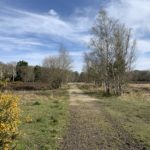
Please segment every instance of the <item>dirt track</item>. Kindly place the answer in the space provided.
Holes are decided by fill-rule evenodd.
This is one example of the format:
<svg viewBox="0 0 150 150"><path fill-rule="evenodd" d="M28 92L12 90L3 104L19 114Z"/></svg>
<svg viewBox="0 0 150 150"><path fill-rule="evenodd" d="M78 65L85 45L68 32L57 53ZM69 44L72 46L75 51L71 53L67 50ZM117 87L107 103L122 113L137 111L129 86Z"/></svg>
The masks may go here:
<svg viewBox="0 0 150 150"><path fill-rule="evenodd" d="M134 139L133 139L131 135L125 131L124 130L119 123L114 120L112 120L110 116L104 110L102 106L98 103L98 99L92 98L87 95L86 95L79 89L75 85L71 85L69 92L70 94L70 123L68 127L68 130L62 142L60 150L145 150L145 148L141 145Z"/></svg>

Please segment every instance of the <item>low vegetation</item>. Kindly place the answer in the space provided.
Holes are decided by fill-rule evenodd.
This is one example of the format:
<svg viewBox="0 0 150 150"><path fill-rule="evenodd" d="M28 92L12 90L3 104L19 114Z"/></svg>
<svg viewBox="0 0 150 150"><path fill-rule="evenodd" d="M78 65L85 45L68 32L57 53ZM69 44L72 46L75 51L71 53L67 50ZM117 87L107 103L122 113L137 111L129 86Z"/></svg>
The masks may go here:
<svg viewBox="0 0 150 150"><path fill-rule="evenodd" d="M18 126L20 122L20 110L18 104L19 98L11 94L4 94L0 93L0 149L7 150L14 149L16 146L16 141L15 143L16 138L19 133L18 128Z"/></svg>
<svg viewBox="0 0 150 150"><path fill-rule="evenodd" d="M66 127L68 115L68 93L65 87L64 89L39 91L24 91L14 92L21 97L21 117L20 136L18 139L17 149L20 150L28 149L37 150L55 150L58 146L61 141L62 136L64 133Z"/></svg>

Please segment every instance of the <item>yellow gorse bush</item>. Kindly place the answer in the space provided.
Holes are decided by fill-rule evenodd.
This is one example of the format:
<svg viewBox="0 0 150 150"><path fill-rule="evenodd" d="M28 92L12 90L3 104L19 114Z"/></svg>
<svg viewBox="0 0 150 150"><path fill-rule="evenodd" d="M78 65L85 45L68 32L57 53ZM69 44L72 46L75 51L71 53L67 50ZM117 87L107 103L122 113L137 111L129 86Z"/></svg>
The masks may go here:
<svg viewBox="0 0 150 150"><path fill-rule="evenodd" d="M0 149L5 150L11 150L14 146L15 148L15 140L19 132L18 129L20 114L20 110L18 104L19 99L18 97L13 95L14 94L4 94L0 93Z"/></svg>

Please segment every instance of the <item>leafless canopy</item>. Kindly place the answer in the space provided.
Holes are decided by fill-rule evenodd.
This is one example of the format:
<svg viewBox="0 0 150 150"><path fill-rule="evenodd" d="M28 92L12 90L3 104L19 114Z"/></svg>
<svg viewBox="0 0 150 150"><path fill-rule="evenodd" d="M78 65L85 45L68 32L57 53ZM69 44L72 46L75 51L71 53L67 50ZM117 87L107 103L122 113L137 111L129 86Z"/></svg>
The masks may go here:
<svg viewBox="0 0 150 150"><path fill-rule="evenodd" d="M106 92L109 93L111 89L112 90L117 94L121 94L123 86L125 82L125 76L126 72L131 70L133 62L134 62L135 54L134 50L135 50L136 41L132 39L131 34L131 30L129 29L124 25L120 23L119 22L119 21L109 17L105 11L101 11L98 15L92 31L93 36L91 40L90 46L92 50L91 52L85 55L85 60L87 71L87 72L92 71L91 74L102 83L104 87Z"/></svg>

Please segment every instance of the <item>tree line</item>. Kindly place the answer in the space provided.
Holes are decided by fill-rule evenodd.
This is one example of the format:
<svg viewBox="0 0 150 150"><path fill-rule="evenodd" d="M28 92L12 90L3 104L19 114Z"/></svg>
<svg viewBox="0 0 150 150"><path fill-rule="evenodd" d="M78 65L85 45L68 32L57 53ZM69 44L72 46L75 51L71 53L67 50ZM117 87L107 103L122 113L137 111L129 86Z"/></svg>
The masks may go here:
<svg viewBox="0 0 150 150"><path fill-rule="evenodd" d="M27 62L23 60L18 62L13 62L6 64L5 64L1 62L0 65L0 80L14 81L29 82L38 82L47 83L53 88L57 88L61 87L61 85L66 83L70 80L74 80L72 76L73 76L74 73L71 71L72 65L72 61L68 51L63 47L60 47L59 52L59 54L54 56L49 56L43 59L42 66L30 66Z"/></svg>
<svg viewBox="0 0 150 150"><path fill-rule="evenodd" d="M131 75L130 80L133 82L150 82L150 71L146 70L134 70L133 72L132 70L130 77Z"/></svg>

